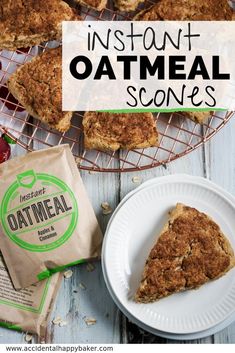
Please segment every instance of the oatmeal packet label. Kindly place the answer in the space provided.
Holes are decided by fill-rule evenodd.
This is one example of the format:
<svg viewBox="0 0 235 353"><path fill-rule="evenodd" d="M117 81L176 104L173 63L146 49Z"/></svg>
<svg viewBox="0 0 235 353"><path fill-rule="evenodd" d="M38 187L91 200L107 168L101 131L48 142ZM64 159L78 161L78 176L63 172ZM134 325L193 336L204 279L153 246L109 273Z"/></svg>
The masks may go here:
<svg viewBox="0 0 235 353"><path fill-rule="evenodd" d="M102 240L102 235L92 207L89 201L72 153L68 145L62 145L44 150L29 153L24 156L6 162L0 166L0 198L1 202L0 217L1 224L4 235L0 237L0 246L15 288L18 289L26 287L49 276L53 273L61 270L70 265L74 265L99 256Z"/></svg>
<svg viewBox="0 0 235 353"><path fill-rule="evenodd" d="M0 252L0 326L21 331L26 331L37 334L41 337L45 336L47 324L56 296L57 291L61 282L62 275L58 273L45 280L19 291L16 291L13 286L5 264Z"/></svg>

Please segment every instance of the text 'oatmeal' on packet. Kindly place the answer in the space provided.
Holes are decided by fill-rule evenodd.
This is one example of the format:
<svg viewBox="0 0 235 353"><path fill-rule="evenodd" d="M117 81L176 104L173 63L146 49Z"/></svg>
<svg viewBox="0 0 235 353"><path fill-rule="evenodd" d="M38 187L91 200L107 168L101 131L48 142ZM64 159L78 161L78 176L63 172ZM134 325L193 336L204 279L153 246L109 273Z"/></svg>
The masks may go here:
<svg viewBox="0 0 235 353"><path fill-rule="evenodd" d="M67 266L77 264L89 259L100 257L102 235L95 215L76 165L74 158L68 145L62 145L47 149L29 153L25 156L13 159L0 165L0 198L1 202L0 217L1 225L4 235L0 237L0 247L14 285L16 289L24 288L36 282L48 277L53 273L61 271Z"/></svg>
<svg viewBox="0 0 235 353"><path fill-rule="evenodd" d="M48 322L62 278L62 274L57 273L52 276L51 277L22 290L16 291L13 286L5 264L0 252L0 326L16 330L34 333L43 338L45 335Z"/></svg>

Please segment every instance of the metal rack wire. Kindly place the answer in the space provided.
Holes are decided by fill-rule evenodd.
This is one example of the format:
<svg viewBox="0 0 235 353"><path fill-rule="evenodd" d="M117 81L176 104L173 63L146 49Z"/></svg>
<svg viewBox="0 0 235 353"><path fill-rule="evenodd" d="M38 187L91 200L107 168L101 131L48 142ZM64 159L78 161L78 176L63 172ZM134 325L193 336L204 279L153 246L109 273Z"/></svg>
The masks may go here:
<svg viewBox="0 0 235 353"><path fill-rule="evenodd" d="M5 133L21 146L29 151L64 143L69 143L76 160L79 168L84 170L106 172L120 172L142 170L159 166L181 157L194 150L215 135L229 120L233 116L232 112L213 114L203 126L199 125L185 118L178 113L168 114L157 114L155 117L160 137L159 146L140 150L111 152L91 151L84 150L83 143L82 118L83 114L78 112L74 113L71 129L65 133L61 133L50 129L45 125L39 121L32 118L8 91L6 84L8 77L15 71L18 66L23 64L42 51L47 47L53 46L54 42L49 42L44 45L14 52L4 50L0 51L0 132ZM100 12L83 7L80 9L83 20L127 20L133 17L134 12L128 14L115 12L111 4L108 7ZM137 11L151 5L152 1L148 1L138 7Z"/></svg>

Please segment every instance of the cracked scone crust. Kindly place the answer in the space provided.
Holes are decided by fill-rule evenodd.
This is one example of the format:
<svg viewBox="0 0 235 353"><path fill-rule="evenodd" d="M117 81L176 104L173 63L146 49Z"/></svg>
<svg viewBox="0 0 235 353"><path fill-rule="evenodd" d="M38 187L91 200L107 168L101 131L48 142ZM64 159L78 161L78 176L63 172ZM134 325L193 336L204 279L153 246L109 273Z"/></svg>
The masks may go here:
<svg viewBox="0 0 235 353"><path fill-rule="evenodd" d="M211 280L221 277L235 265L234 253L230 244L218 226L211 218L195 209L181 204L177 204L174 210L170 213L170 217L153 248L150 253L145 266L141 283L135 297L136 302L148 303L170 295L174 293L196 288Z"/></svg>
<svg viewBox="0 0 235 353"><path fill-rule="evenodd" d="M29 47L33 45L37 45L45 41L57 39L61 39L62 33L62 21L79 19L79 18L71 7L63 1L59 0L52 0L48 1L42 0L1 0L0 5L0 48L3 49L13 50L24 47Z"/></svg>
<svg viewBox="0 0 235 353"><path fill-rule="evenodd" d="M20 103L24 106L31 116L38 119L47 124L51 127L63 132L68 130L70 126L70 121L72 116L72 112L62 112L62 58L61 47L48 50L42 54L32 59L32 61L23 65L9 78L8 85L9 90Z"/></svg>
<svg viewBox="0 0 235 353"><path fill-rule="evenodd" d="M134 20L143 20L147 21L156 20L175 20L180 21L189 20L208 21L212 20L216 21L223 20L234 20L233 16L234 12L232 8L229 5L227 0L164 0L158 0L156 4L152 6L148 9L142 11L135 16Z"/></svg>
<svg viewBox="0 0 235 353"><path fill-rule="evenodd" d="M90 7L99 11L100 11L105 8L107 4L107 0L74 0L78 3L82 5Z"/></svg>
<svg viewBox="0 0 235 353"><path fill-rule="evenodd" d="M121 148L129 150L136 148L144 148L154 146L156 146L158 141L158 135L156 127L156 123L152 114L150 113L139 113L117 114L90 112L86 112L83 119L85 149L110 150L116 151Z"/></svg>

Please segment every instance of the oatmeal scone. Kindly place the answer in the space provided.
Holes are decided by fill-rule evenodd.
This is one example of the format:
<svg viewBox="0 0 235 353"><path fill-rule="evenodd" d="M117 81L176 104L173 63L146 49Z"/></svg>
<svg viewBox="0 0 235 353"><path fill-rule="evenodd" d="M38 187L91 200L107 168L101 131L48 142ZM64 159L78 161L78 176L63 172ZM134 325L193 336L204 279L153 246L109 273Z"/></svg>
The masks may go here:
<svg viewBox="0 0 235 353"><path fill-rule="evenodd" d="M152 6L148 9L142 11L135 16L134 20L144 20L148 21L153 20L178 20L176 21L193 20L197 21L204 20L212 20L216 21L223 20L232 20L233 18L234 11L229 5L227 0L206 0L208 1L200 0L158 0L156 4Z"/></svg>
<svg viewBox="0 0 235 353"><path fill-rule="evenodd" d="M84 6L88 6L89 7L97 10L100 11L105 8L107 4L107 0L76 0L74 1Z"/></svg>
<svg viewBox="0 0 235 353"><path fill-rule="evenodd" d="M110 150L116 151L121 148L129 150L137 148L144 148L154 146L156 146L158 142L158 136L155 119L151 113L135 113L117 114L93 112L86 112L83 119L85 149Z"/></svg>
<svg viewBox="0 0 235 353"><path fill-rule="evenodd" d="M144 2L146 0L115 0L115 6L118 10L127 12L130 11L134 11L140 3Z"/></svg>
<svg viewBox="0 0 235 353"><path fill-rule="evenodd" d="M63 132L68 130L70 126L70 121L72 116L72 112L62 112L62 52L61 47L54 49L49 49L37 57L33 58L31 62L26 63L17 69L15 73L11 75L8 81L8 86L9 90L18 101L24 106L31 116L38 119L47 124L51 127Z"/></svg>
<svg viewBox="0 0 235 353"><path fill-rule="evenodd" d="M62 21L79 19L72 8L70 8L68 4L60 0L52 0L48 1L42 0L1 0L0 5L0 49L16 50L18 48L25 48L42 43L42 42L50 40L61 39L62 35Z"/></svg>
<svg viewBox="0 0 235 353"><path fill-rule="evenodd" d="M178 203L172 211L169 219L152 249L147 260L140 285L135 296L135 301L143 303L149 303L178 292L197 288L209 281L221 277L235 265L235 259L233 250L228 240L222 232L220 228L210 217L194 208Z"/></svg>

